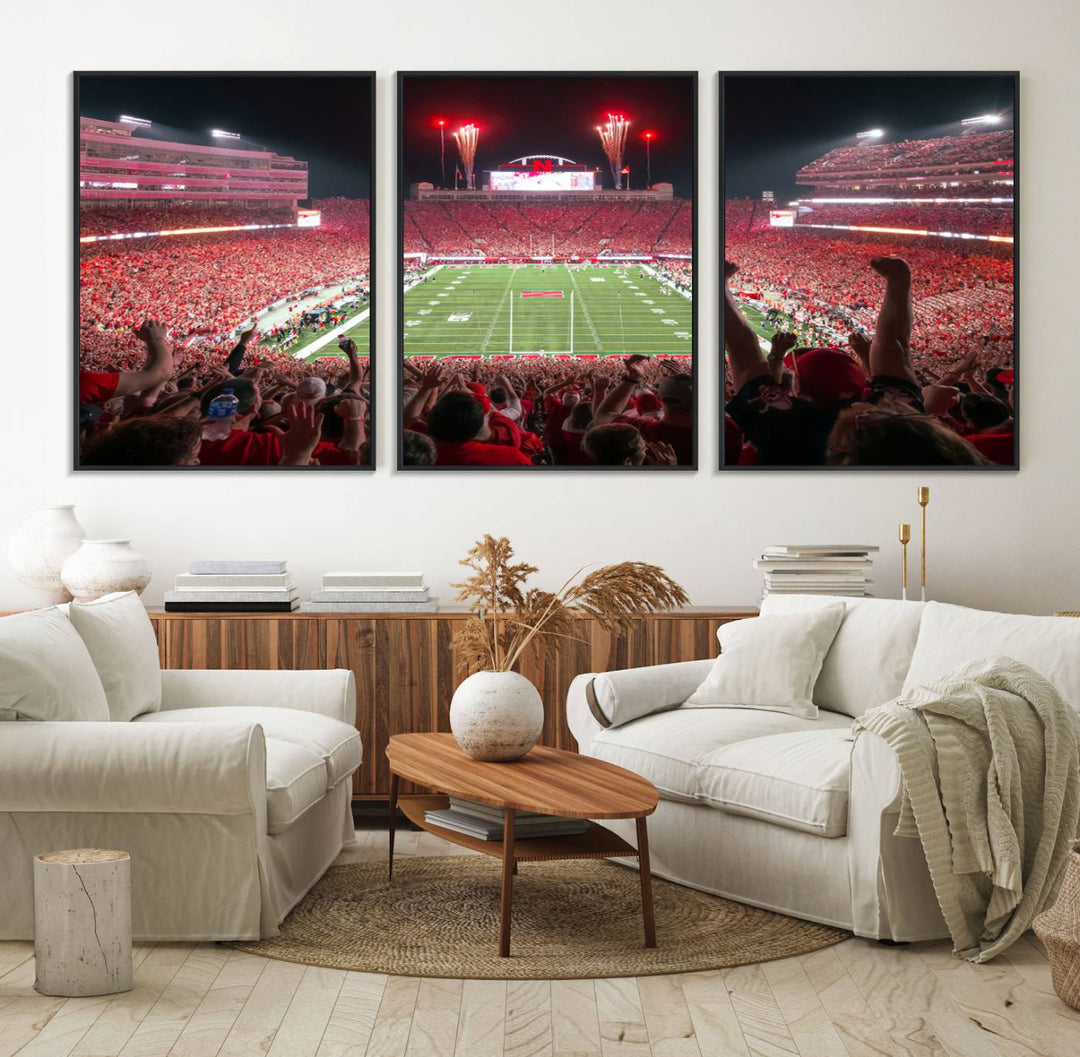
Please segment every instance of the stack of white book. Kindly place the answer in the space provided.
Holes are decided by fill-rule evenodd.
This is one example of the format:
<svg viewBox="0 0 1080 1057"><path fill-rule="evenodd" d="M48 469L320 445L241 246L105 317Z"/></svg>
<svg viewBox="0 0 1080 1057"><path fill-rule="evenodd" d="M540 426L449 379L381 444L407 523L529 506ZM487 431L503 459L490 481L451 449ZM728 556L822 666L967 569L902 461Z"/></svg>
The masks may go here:
<svg viewBox="0 0 1080 1057"><path fill-rule="evenodd" d="M331 572L323 575L321 589L314 591L309 600L299 607L302 612L348 613L353 612L375 613L384 612L431 612L437 608L437 599L430 597L421 572Z"/></svg>
<svg viewBox="0 0 1080 1057"><path fill-rule="evenodd" d="M283 560L209 560L192 562L189 572L176 576L175 590L165 592L165 610L171 612L291 612L299 607L299 592Z"/></svg>
<svg viewBox="0 0 1080 1057"><path fill-rule="evenodd" d="M502 808L450 796L448 809L430 810L425 813L425 820L430 824L484 840L503 840L504 812ZM515 814L514 840L548 836L569 836L584 833L590 824L587 820L566 818L518 810Z"/></svg>
<svg viewBox="0 0 1080 1057"><path fill-rule="evenodd" d="M832 545L822 544L782 545L767 547L753 565L764 573L763 597L772 594L818 594L860 597L870 595L872 564L871 553L879 550L878 546L859 544Z"/></svg>

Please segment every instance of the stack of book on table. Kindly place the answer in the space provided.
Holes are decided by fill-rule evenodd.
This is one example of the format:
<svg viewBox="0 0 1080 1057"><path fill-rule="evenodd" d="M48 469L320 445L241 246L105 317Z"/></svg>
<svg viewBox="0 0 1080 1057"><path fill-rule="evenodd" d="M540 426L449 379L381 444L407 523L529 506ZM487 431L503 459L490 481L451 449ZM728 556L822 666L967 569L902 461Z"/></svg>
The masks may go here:
<svg viewBox="0 0 1080 1057"><path fill-rule="evenodd" d="M422 572L333 572L324 574L321 589L314 591L309 600L300 606L302 612L348 613L353 612L373 613L388 612L431 612L437 608L437 600L429 597Z"/></svg>
<svg viewBox="0 0 1080 1057"><path fill-rule="evenodd" d="M165 592L165 611L172 612L289 612L299 608L299 593L284 560L194 561L189 572L176 576L175 590Z"/></svg>
<svg viewBox="0 0 1080 1057"><path fill-rule="evenodd" d="M880 550L877 546L857 544L837 545L814 544L810 545L784 545L767 547L753 565L764 573L763 597L772 594L819 594L861 597L870 595L872 564L871 553Z"/></svg>
<svg viewBox="0 0 1080 1057"><path fill-rule="evenodd" d="M450 796L448 809L430 810L425 813L425 820L430 824L482 840L503 840L504 812L502 808ZM570 836L584 833L590 824L587 820L566 818L518 810L515 814L514 839L518 840L533 837Z"/></svg>

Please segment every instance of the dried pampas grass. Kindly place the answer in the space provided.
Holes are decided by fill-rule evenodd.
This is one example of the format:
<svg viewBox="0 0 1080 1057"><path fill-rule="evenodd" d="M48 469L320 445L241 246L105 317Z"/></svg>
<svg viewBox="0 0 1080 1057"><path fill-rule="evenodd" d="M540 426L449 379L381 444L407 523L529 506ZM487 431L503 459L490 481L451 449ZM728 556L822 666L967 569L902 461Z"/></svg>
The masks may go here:
<svg viewBox="0 0 1080 1057"><path fill-rule="evenodd" d="M461 564L473 572L469 578L452 586L458 589L457 600L469 602L474 611L454 640L470 672L479 670L510 671L531 641L539 635L549 637L557 650L566 639L574 639L573 620L577 612L595 619L606 630L618 633L627 632L632 618L646 612L677 608L688 604L684 590L657 565L640 562L625 562L599 568L582 576L580 569L554 593L526 587L526 581L538 571L533 565L513 562L514 552L508 538L485 535L472 547Z"/></svg>

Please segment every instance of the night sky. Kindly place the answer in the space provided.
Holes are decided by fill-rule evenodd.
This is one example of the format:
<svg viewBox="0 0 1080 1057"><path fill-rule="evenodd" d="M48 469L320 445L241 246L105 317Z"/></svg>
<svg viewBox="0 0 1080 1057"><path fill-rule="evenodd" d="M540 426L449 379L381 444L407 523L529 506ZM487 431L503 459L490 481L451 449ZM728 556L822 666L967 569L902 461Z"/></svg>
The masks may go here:
<svg viewBox="0 0 1080 1057"><path fill-rule="evenodd" d="M403 81L403 162L401 172L404 193L413 182L426 181L440 185L439 129L434 124L439 117L446 120L446 182L452 187L457 154L451 131L473 121L480 129L475 168L479 188L483 171L528 154L554 154L602 171L603 186L610 189L613 180L595 127L606 122L608 112L624 114L631 121L624 164L629 164L631 188L644 188L646 181L646 149L640 133L650 129L656 133L652 148L652 182L671 181L677 197L689 197L692 192L694 132L693 123L694 84L691 77L666 75L592 76L571 74L551 76L520 75L406 76Z"/></svg>
<svg viewBox="0 0 1080 1057"><path fill-rule="evenodd" d="M725 196L731 198L758 198L763 190L774 190L778 204L808 193L810 188L795 186L795 171L831 149L855 143L855 133L874 128L882 128L887 134L874 143L960 134L960 119L990 112L1008 115L1006 122L985 128L987 132L1011 128L1014 82L1011 77L977 75L945 77L937 75L900 77L895 75L739 76L724 78L724 104Z"/></svg>
<svg viewBox="0 0 1080 1057"><path fill-rule="evenodd" d="M135 135L222 146L232 145L249 149L264 148L308 162L310 197L369 198L371 146L371 78L346 75L247 76L243 75L136 75L92 74L79 76L79 115L115 121L121 113L151 119L152 129L138 129ZM242 133L242 141L216 141L209 136L210 127Z"/></svg>

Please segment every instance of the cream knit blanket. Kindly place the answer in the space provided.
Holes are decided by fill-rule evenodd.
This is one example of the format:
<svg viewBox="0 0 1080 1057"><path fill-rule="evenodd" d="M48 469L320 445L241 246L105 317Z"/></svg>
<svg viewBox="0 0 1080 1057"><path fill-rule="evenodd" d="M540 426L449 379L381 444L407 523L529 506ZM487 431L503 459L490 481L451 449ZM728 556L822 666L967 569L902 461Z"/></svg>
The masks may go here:
<svg viewBox="0 0 1080 1057"><path fill-rule="evenodd" d="M1011 945L1056 898L1066 859L1080 828L1080 718L1047 680L1028 667L1004 656L970 662L931 684L913 690L857 718L854 727L879 734L898 756L903 788L898 835L920 837L936 893L957 954L973 962L984 962Z"/></svg>

